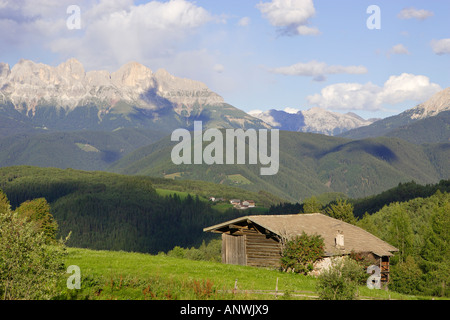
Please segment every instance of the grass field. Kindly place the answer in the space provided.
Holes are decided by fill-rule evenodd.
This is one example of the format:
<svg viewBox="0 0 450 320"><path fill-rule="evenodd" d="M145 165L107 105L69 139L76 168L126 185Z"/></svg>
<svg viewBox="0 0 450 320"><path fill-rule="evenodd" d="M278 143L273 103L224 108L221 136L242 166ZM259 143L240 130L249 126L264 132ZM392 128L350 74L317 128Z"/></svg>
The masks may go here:
<svg viewBox="0 0 450 320"><path fill-rule="evenodd" d="M275 295L268 292L274 292L278 282L278 292L287 292L288 296L278 296L278 299L314 299L317 295L315 287L317 281L314 277L281 272L274 270L242 266L226 265L220 263L173 258L163 255L154 255L135 253L104 251L96 251L84 249L69 248L65 265L76 265L80 267L82 281L80 290L66 290L66 294L60 299L127 300L140 300L149 299L172 300L266 300L275 299ZM359 298L384 299L417 299L417 297L409 296L382 290L371 290L361 285L359 289ZM236 282L239 293L233 293Z"/></svg>
<svg viewBox="0 0 450 320"><path fill-rule="evenodd" d="M99 150L91 145L82 143L75 143L80 149L86 152L100 152Z"/></svg>
<svg viewBox="0 0 450 320"><path fill-rule="evenodd" d="M178 172L177 173L169 174L168 174L163 177L167 179L171 179L180 178L181 177L182 173Z"/></svg>
<svg viewBox="0 0 450 320"><path fill-rule="evenodd" d="M247 185L253 183L245 177L240 174L235 174L233 175L228 175L227 178L229 180L236 184Z"/></svg>

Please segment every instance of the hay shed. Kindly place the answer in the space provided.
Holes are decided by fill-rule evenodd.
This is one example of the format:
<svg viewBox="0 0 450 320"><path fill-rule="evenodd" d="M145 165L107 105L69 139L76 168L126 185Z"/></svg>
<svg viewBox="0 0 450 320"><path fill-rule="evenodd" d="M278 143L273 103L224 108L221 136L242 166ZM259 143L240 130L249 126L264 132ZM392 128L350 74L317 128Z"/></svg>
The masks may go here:
<svg viewBox="0 0 450 320"><path fill-rule="evenodd" d="M309 235L317 234L323 237L325 245L325 257L343 256L355 253L371 258L380 267L382 275L382 282L387 282L389 274L389 259L398 249L368 232L356 226L319 213L311 214L281 215L255 215L242 217L205 228L204 232L222 233L222 262L226 264L233 264L260 267L271 267L276 268L280 267L281 248L282 239L289 239L304 232Z"/></svg>

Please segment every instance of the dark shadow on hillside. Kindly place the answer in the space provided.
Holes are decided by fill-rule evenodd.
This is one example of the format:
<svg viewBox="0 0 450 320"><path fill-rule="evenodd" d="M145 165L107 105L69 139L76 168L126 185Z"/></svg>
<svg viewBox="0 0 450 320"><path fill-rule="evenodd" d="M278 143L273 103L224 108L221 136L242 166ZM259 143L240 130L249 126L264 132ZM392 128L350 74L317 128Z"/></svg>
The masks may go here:
<svg viewBox="0 0 450 320"><path fill-rule="evenodd" d="M161 116L165 115L169 113L173 110L173 106L172 102L165 98L158 95L156 87L154 88L150 88L145 92L139 96L139 98L149 104L154 106L156 108L149 110L151 109L144 109L135 107L136 114L134 116L137 118L145 117L148 118L154 118L156 115Z"/></svg>
<svg viewBox="0 0 450 320"><path fill-rule="evenodd" d="M318 155L319 159L329 154L334 153L345 151L348 153L358 155L359 152L367 153L379 159L390 163L394 162L398 160L397 156L391 149L384 145L365 140L359 141L354 141L341 145L335 147Z"/></svg>
<svg viewBox="0 0 450 320"><path fill-rule="evenodd" d="M121 156L120 152L111 150L101 151L101 160L109 164L114 163L112 162L118 161L121 157Z"/></svg>

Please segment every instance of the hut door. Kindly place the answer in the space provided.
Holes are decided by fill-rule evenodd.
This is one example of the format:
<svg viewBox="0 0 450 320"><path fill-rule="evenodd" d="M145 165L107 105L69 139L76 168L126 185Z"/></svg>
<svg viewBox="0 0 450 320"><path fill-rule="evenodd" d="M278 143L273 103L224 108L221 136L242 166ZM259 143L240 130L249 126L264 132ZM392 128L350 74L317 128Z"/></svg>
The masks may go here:
<svg viewBox="0 0 450 320"><path fill-rule="evenodd" d="M224 233L222 236L222 262L226 264L242 265L246 265L247 261L246 256L245 235L238 236L230 235Z"/></svg>

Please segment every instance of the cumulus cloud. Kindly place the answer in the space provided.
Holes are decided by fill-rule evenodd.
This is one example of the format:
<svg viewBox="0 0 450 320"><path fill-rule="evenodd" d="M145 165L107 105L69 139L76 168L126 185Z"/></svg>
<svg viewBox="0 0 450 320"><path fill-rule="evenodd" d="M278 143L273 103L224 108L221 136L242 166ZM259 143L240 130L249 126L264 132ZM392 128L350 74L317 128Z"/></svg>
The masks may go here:
<svg viewBox="0 0 450 320"><path fill-rule="evenodd" d="M11 1L7 0L1 2L0 9L0 30L8 32L0 32L0 45L3 53L10 48L19 48L28 45L32 46L40 44L61 35L66 28L66 8L74 1L68 0L42 0L37 6L36 1L24 0Z"/></svg>
<svg viewBox="0 0 450 320"><path fill-rule="evenodd" d="M305 63L298 63L290 66L277 68L269 69L270 72L278 74L297 76L303 76L314 77L314 81L322 81L326 80L326 75L337 74L364 74L368 72L367 68L363 66L353 66L327 65L326 63L313 60L309 62Z"/></svg>
<svg viewBox="0 0 450 320"><path fill-rule="evenodd" d="M172 0L168 2L153 1L140 5L131 5L125 1L118 1L116 6L110 5L104 0L86 14L90 22L86 24L85 34L82 38L68 39L63 38L53 42L52 50L67 54L75 52L77 56L85 57L85 61L94 61L95 66L100 63L99 59L109 58L108 65L121 65L131 60L144 61L150 57L153 59L163 57L173 56L180 43L185 42L196 29L213 20L212 15L204 9L188 1L182 0ZM105 57L98 57L102 51L110 53Z"/></svg>
<svg viewBox="0 0 450 320"><path fill-rule="evenodd" d="M397 54L401 55L404 54L409 55L410 53L408 49L402 44L398 44L394 46L389 50L388 55Z"/></svg>
<svg viewBox="0 0 450 320"><path fill-rule="evenodd" d="M221 64L216 64L213 66L213 70L218 73L223 73L225 69L225 67Z"/></svg>
<svg viewBox="0 0 450 320"><path fill-rule="evenodd" d="M409 7L411 8L406 8L402 9L400 13L398 14L398 18L403 19L412 19L414 18L420 20L424 20L434 15L434 13L430 11L422 9L417 9L413 7Z"/></svg>
<svg viewBox="0 0 450 320"><path fill-rule="evenodd" d="M369 82L365 84L353 83L340 83L331 85L324 88L320 94L311 95L307 97L308 102L319 107L327 109L356 110L376 111L385 109L385 105L394 105L408 101L423 102L442 89L438 84L432 83L428 77L421 75L416 75L404 73L398 76L392 76L386 81L382 87Z"/></svg>
<svg viewBox="0 0 450 320"><path fill-rule="evenodd" d="M0 29L12 31L0 33L0 47L5 48L12 43L16 46L29 46L34 43L45 46L63 59L76 56L88 69L97 68L106 68L112 70L130 61L137 61L151 65L153 61L163 58L168 59L176 54L184 44L189 43L195 36L198 29L210 22L218 22L219 18L214 16L202 7L189 0L152 1L141 4L135 4L133 0L85 0L77 1L77 5L81 8L81 30L67 30L66 21L69 16L66 12L66 8L73 3L73 0L44 0L37 3L31 0L20 0L16 1L7 1L7 9L2 9L3 13L6 10L14 16L14 21L0 14Z"/></svg>
<svg viewBox="0 0 450 320"><path fill-rule="evenodd" d="M280 33L283 35L316 35L321 33L317 28L309 26L309 19L315 15L315 8L312 0L272 0L271 2L259 3L257 7L265 18L274 26L279 28Z"/></svg>
<svg viewBox="0 0 450 320"><path fill-rule="evenodd" d="M431 46L434 52L435 53L439 55L448 54L450 54L450 38L446 38L448 39L434 40L431 41Z"/></svg>
<svg viewBox="0 0 450 320"><path fill-rule="evenodd" d="M251 19L248 17L245 17L241 18L238 22L238 26L240 26L244 27L250 25Z"/></svg>
<svg viewBox="0 0 450 320"><path fill-rule="evenodd" d="M263 113L263 111L258 109L254 109L256 110L252 110L248 112L247 113L252 116L258 115L262 113Z"/></svg>
<svg viewBox="0 0 450 320"><path fill-rule="evenodd" d="M284 112L291 114L296 114L300 111L302 110L294 108L288 107L284 109Z"/></svg>

